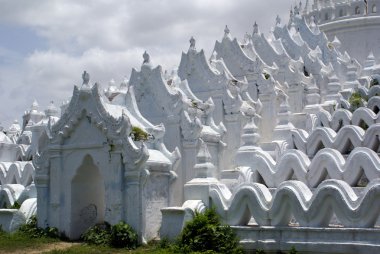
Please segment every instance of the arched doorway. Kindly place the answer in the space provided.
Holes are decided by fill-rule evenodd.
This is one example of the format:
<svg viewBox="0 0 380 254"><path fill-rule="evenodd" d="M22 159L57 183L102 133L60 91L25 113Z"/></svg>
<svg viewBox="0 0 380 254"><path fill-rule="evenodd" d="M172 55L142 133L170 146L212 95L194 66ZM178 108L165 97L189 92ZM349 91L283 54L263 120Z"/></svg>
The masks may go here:
<svg viewBox="0 0 380 254"><path fill-rule="evenodd" d="M105 208L105 193L104 182L97 166L95 165L91 156L86 155L83 160L82 164L78 169L71 182L71 216L70 239L78 239L82 233L86 231L90 227L98 223L104 222Z"/></svg>

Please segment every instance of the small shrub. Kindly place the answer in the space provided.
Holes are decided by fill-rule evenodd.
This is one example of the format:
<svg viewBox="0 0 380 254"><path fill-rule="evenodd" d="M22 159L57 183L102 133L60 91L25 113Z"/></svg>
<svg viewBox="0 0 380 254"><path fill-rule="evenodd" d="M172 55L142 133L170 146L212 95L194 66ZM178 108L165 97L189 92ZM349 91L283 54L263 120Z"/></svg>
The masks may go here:
<svg viewBox="0 0 380 254"><path fill-rule="evenodd" d="M297 254L298 252L294 246L293 245L289 251L289 254Z"/></svg>
<svg viewBox="0 0 380 254"><path fill-rule="evenodd" d="M168 238L164 238L160 240L158 244L158 247L161 249L167 249L171 247L171 243L169 239Z"/></svg>
<svg viewBox="0 0 380 254"><path fill-rule="evenodd" d="M84 242L95 245L110 246L118 248L122 248L135 249L138 245L138 234L134 231L132 227L124 222L120 222L117 224L112 226L111 227L109 223L105 222L106 223L98 224L90 228L84 233L82 234L81 238Z"/></svg>
<svg viewBox="0 0 380 254"><path fill-rule="evenodd" d="M148 140L149 136L149 134L145 132L145 131L138 127L134 126L133 125L130 135L134 141L144 141Z"/></svg>
<svg viewBox="0 0 380 254"><path fill-rule="evenodd" d="M21 206L17 201L15 202L14 203L10 208L11 209L20 209Z"/></svg>
<svg viewBox="0 0 380 254"><path fill-rule="evenodd" d="M257 249L255 253L258 254L265 254L264 250L260 249L258 249L258 251Z"/></svg>
<svg viewBox="0 0 380 254"><path fill-rule="evenodd" d="M236 236L231 227L227 225L222 225L219 217L214 209L208 209L203 213L196 213L196 214L193 220L187 223L179 237L178 246L183 253L210 251L207 253L224 253L228 254L243 253L242 249L239 245L239 241Z"/></svg>
<svg viewBox="0 0 380 254"><path fill-rule="evenodd" d="M99 245L108 245L110 244L111 234L111 226L106 222L104 223L95 225L95 226L89 228L86 232L81 235L81 239L85 242L90 244Z"/></svg>
<svg viewBox="0 0 380 254"><path fill-rule="evenodd" d="M59 233L57 228L53 227L42 228L38 227L37 222L37 218L36 216L32 216L27 223L21 226L18 230L20 232L33 238L39 238L46 237L53 238L57 238L59 237Z"/></svg>
<svg viewBox="0 0 380 254"><path fill-rule="evenodd" d="M263 75L266 80L270 79L270 74L264 72Z"/></svg>
<svg viewBox="0 0 380 254"><path fill-rule="evenodd" d="M349 99L350 106L351 104L350 110L353 111L359 108L360 107L364 106L364 102L365 102L364 98L362 97L360 93L356 92L354 93L353 93Z"/></svg>
<svg viewBox="0 0 380 254"><path fill-rule="evenodd" d="M132 227L124 222L118 222L120 223L114 225L111 227L110 242L111 246L118 248L122 248L135 249L138 245L138 236L137 234Z"/></svg>

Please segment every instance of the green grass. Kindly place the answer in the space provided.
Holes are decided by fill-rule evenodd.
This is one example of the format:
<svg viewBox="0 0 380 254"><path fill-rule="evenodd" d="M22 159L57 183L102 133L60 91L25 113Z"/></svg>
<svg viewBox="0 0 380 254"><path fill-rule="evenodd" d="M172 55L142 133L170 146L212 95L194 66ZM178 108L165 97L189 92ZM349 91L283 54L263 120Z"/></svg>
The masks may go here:
<svg viewBox="0 0 380 254"><path fill-rule="evenodd" d="M144 246L142 246L134 250L120 249L103 246L89 245L85 243L79 243L65 249L61 250L55 250L47 251L43 252L44 249L48 250L50 246L64 242L58 239L42 237L43 238L32 238L24 233L18 232L12 234L0 232L0 253L13 253L29 251L34 251L41 250L41 253L56 254L82 254L86 253L103 254L123 254L121 253L138 254L148 253L155 254L173 254L170 250L159 248L156 244L151 244Z"/></svg>
<svg viewBox="0 0 380 254"><path fill-rule="evenodd" d="M29 249L27 250L37 249L44 245L46 245L50 243L53 243L58 241L57 239L47 238L31 238L28 236L22 233L18 232L12 234L8 234L3 232L0 232L0 252L5 253L9 252L7 253L13 252L17 250L22 250Z"/></svg>
<svg viewBox="0 0 380 254"><path fill-rule="evenodd" d="M54 250L46 253L51 254L83 254L87 253L100 254L123 254L121 253L138 254L148 253L153 254L170 254L174 253L169 251L165 249L161 249L153 245L143 246L136 249L135 250L119 249L109 247L101 246L90 245L84 244L79 244L81 245L76 245L64 250Z"/></svg>

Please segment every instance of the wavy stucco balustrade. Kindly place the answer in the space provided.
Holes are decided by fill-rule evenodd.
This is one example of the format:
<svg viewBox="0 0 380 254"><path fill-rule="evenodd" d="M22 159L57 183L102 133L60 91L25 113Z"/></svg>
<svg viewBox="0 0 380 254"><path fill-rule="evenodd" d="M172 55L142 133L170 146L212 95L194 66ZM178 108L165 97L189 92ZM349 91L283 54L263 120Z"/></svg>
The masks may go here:
<svg viewBox="0 0 380 254"><path fill-rule="evenodd" d="M380 179L376 179L369 184L364 190L362 195L358 196L348 184L343 181L337 180L326 180L312 193L310 189L303 183L299 181L286 181L281 184L272 195L267 187L258 183L242 185L238 189L230 198L226 198L217 187L211 187L210 192L210 197L218 213L227 224L235 226L240 225L247 225L252 216L258 225L263 226L288 226L293 217L300 227L327 227L335 213L336 218L344 227L363 228L367 228L374 227L379 215L380 209Z"/></svg>
<svg viewBox="0 0 380 254"><path fill-rule="evenodd" d="M366 97L370 99L370 98L378 96L380 96L380 87L377 85L371 86L373 87L368 88L364 86L362 86L358 88L358 92L362 97ZM369 79L376 79L380 78L380 76L378 75L374 75Z"/></svg>
<svg viewBox="0 0 380 254"><path fill-rule="evenodd" d="M347 158L336 150L330 148L326 148L319 151L311 161L306 154L298 150L291 149L284 153L278 162L275 162L268 153L261 151L257 151L252 159L252 163L245 168L241 168L241 181L246 183L255 182L258 174L267 186L272 188L280 186L282 182L293 179L300 181L312 188L316 187L327 178L345 181L349 186L355 186L364 174L369 181L380 178L380 159L378 155L370 149L363 147L358 147L353 150Z"/></svg>
<svg viewBox="0 0 380 254"><path fill-rule="evenodd" d="M372 150L377 151L379 147L380 124L377 123L372 125L365 131L361 128L357 126L351 125L344 126L337 132L330 128L324 127L317 127L309 134L305 131L297 129L291 131L293 143L295 148L304 152L310 157L315 155L320 150L324 148L332 148L337 150L343 154L349 154L355 147L366 147Z"/></svg>
<svg viewBox="0 0 380 254"><path fill-rule="evenodd" d="M21 161L17 161L15 162L1 162L0 165L0 185L11 184L20 184L24 186L31 184L34 179L35 171L34 167L31 161L27 161L23 162Z"/></svg>
<svg viewBox="0 0 380 254"><path fill-rule="evenodd" d="M324 110L318 113L317 117L316 126L328 127L335 131L339 131L342 127L348 125L361 126L364 124L369 127L374 124L380 123L380 116L379 112L380 102L380 97L374 97L370 99L367 107L361 107L357 109L352 113L346 109L339 109L335 111L332 115L327 111Z"/></svg>

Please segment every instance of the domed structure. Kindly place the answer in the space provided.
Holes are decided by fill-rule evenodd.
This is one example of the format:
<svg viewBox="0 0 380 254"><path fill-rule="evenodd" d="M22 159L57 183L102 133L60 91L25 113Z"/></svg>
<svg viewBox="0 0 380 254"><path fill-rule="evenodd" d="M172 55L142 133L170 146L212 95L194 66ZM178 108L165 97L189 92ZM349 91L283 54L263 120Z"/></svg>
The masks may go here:
<svg viewBox="0 0 380 254"><path fill-rule="evenodd" d="M328 38L332 41L336 35L342 44L341 50L349 52L351 56L355 58L361 63L363 63L372 50L377 60L380 56L380 48L377 46L380 41L380 33L378 32L380 28L380 17L377 9L380 4L380 0L314 0L312 5L310 7L307 0L303 13L310 24L314 22L319 25L319 29L326 34Z"/></svg>

